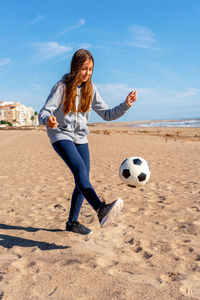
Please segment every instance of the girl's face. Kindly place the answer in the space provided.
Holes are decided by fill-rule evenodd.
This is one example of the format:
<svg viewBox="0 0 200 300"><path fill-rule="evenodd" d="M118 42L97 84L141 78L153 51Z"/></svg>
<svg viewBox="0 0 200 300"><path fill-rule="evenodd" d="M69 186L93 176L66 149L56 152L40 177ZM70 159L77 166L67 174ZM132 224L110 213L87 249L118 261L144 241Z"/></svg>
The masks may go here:
<svg viewBox="0 0 200 300"><path fill-rule="evenodd" d="M87 59L83 64L79 72L79 81L80 85L84 82L85 82L92 76L93 68L93 64L92 60Z"/></svg>

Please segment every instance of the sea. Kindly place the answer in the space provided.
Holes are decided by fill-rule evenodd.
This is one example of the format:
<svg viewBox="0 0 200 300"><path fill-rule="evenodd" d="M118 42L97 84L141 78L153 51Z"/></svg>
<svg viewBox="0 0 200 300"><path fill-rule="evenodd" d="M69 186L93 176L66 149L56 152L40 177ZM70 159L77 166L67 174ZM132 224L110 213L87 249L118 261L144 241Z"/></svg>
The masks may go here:
<svg viewBox="0 0 200 300"><path fill-rule="evenodd" d="M180 119L172 120L160 120L139 122L136 124L132 124L129 126L140 127L181 127L196 128L200 127L200 118L195 118L193 119L184 119L178 120Z"/></svg>

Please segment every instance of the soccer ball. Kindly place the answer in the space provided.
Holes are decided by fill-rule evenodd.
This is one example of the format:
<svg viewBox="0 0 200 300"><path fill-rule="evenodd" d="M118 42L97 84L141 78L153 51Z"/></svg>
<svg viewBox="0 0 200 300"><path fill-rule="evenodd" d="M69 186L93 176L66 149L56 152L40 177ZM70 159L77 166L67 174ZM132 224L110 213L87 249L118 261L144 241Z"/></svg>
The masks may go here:
<svg viewBox="0 0 200 300"><path fill-rule="evenodd" d="M140 157L134 156L125 159L122 163L119 169L119 176L123 183L124 183L133 187L141 186L147 183L150 177L151 172L148 164L146 160Z"/></svg>

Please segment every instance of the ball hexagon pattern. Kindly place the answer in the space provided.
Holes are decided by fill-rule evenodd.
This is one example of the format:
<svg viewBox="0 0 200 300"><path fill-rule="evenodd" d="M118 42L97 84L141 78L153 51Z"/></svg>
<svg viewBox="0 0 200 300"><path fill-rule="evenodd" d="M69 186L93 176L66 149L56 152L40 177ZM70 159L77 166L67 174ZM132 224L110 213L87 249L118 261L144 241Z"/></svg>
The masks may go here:
<svg viewBox="0 0 200 300"><path fill-rule="evenodd" d="M133 187L141 186L147 183L149 179L151 174L149 166L146 160L143 158L135 156L132 156L125 159L120 166L119 171L119 176L123 183Z"/></svg>

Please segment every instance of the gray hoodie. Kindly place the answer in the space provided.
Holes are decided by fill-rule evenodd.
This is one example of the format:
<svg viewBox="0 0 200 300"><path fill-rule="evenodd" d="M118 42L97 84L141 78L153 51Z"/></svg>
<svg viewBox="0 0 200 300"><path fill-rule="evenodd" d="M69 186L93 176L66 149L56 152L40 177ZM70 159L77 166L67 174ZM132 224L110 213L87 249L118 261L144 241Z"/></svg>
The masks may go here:
<svg viewBox="0 0 200 300"><path fill-rule="evenodd" d="M103 120L108 121L115 120L121 117L129 108L125 101L113 108L111 108L104 102L94 84L93 87L93 95L92 100L91 107L90 111L84 113L80 112L75 113L69 112L68 114L64 114L63 109L63 96L65 85L62 79L53 87L47 99L45 104L39 113L39 124L47 124L49 116L53 115L57 118L58 125L56 129L52 129L47 125L47 131L49 137L52 144L57 141L65 139L73 141L74 143L81 144L88 142L87 137L89 131L87 125L90 115L91 109L93 109ZM77 87L76 108L78 107L79 102L81 98L81 88Z"/></svg>

